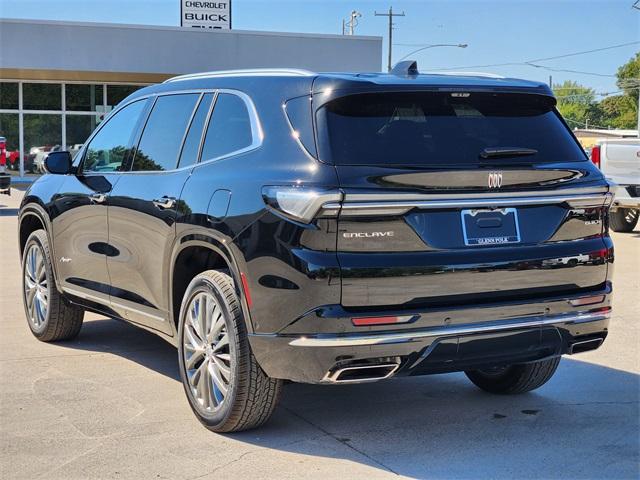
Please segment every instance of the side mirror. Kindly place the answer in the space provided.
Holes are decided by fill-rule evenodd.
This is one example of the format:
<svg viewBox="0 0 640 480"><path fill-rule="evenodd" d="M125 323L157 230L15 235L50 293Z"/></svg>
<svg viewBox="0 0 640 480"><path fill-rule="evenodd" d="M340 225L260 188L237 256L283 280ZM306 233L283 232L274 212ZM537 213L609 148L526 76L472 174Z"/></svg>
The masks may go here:
<svg viewBox="0 0 640 480"><path fill-rule="evenodd" d="M66 151L57 151L53 152L50 152L44 161L44 165L47 172L53 174L66 174L70 173L72 165L72 158L70 152Z"/></svg>

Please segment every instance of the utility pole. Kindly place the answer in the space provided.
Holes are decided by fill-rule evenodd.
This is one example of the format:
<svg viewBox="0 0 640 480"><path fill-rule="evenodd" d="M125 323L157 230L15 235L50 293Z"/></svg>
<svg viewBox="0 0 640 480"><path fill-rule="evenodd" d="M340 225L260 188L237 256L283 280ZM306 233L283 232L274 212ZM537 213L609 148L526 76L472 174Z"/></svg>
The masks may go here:
<svg viewBox="0 0 640 480"><path fill-rule="evenodd" d="M405 13L403 12L399 14L393 13L392 6L390 6L388 13L379 13L376 11L374 12L375 16L388 16L388 28L389 32L388 33L389 48L388 53L388 71L391 71L392 67L392 47L393 43L392 39L393 33L393 16L405 16Z"/></svg>
<svg viewBox="0 0 640 480"><path fill-rule="evenodd" d="M553 86L552 75L549 75L549 85L550 89L553 89Z"/></svg>

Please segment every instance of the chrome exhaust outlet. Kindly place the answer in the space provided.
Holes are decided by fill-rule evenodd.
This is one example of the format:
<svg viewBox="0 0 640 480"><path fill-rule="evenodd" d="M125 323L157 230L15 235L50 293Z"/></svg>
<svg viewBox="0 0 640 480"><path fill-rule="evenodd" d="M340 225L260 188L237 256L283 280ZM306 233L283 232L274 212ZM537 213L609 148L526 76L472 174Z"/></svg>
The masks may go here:
<svg viewBox="0 0 640 480"><path fill-rule="evenodd" d="M604 342L604 338L600 337L596 337L598 338L593 338L586 340L576 342L570 345L568 354L575 354L597 349Z"/></svg>
<svg viewBox="0 0 640 480"><path fill-rule="evenodd" d="M322 381L330 383L360 383L371 382L385 379L391 377L398 369L401 363L390 363L368 364L348 366L327 372Z"/></svg>

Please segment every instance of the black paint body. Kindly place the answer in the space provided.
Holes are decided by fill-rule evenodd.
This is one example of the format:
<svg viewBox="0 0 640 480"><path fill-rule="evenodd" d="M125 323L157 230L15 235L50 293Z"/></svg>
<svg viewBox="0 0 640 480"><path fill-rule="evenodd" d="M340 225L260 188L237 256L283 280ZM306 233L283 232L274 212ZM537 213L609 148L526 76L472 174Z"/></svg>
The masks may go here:
<svg viewBox="0 0 640 480"><path fill-rule="evenodd" d="M414 209L400 215L320 217L308 224L293 221L266 207L261 188L270 185L303 185L339 190L345 194L402 195L487 193L487 172L499 168L504 172L503 193L607 187L603 176L588 160L512 167L488 164L482 168L446 168L335 166L317 159L312 112L331 99L354 92L434 90L512 92L551 96L545 85L488 79L335 75L197 77L141 89L122 103L177 92L206 92L224 88L245 93L252 100L264 134L261 145L245 153L176 170L153 172L82 173L83 148L76 157L72 174L44 175L26 193L20 212L22 246L36 219L47 229L55 262L56 286L72 302L101 313L130 321L176 344L179 298L176 264L187 261L186 271L197 271L201 257L185 257L187 249L206 249L212 253L208 260L229 271L240 297L254 355L269 376L318 383L328 371L345 362L400 356L400 374L424 374L535 360L566 353L575 339L607 335L607 319L586 324L529 328L499 333L451 336L436 342L426 340L368 346L313 348L292 346L290 340L304 336L337 338L350 334L413 331L605 308L610 305L613 246L608 234L607 207L576 209L564 204L519 207L522 240L520 244L465 247L460 231L460 208ZM353 316L413 315L411 323L354 327ZM301 141L296 140L283 106L293 98L304 101L295 121ZM568 300L598 294L605 296L600 304L574 308ZM348 239L342 233L394 231L394 239L371 237ZM166 196L177 200L171 209L159 209L152 201ZM99 205L91 199L98 193L107 196ZM245 277L250 297L242 287L241 275Z"/></svg>

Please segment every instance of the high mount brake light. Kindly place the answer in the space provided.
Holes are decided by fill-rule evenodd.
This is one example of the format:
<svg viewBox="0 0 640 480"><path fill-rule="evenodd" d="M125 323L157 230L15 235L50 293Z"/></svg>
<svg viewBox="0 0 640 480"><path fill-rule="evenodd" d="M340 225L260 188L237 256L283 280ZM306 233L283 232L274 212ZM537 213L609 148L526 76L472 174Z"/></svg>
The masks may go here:
<svg viewBox="0 0 640 480"><path fill-rule="evenodd" d="M340 202L342 199L342 193L335 189L324 189L312 187L298 186L265 186L262 190L263 199L268 206L286 216L302 223L310 223L316 216L323 214L323 206L326 204ZM331 208L331 213L335 213L335 208Z"/></svg>

